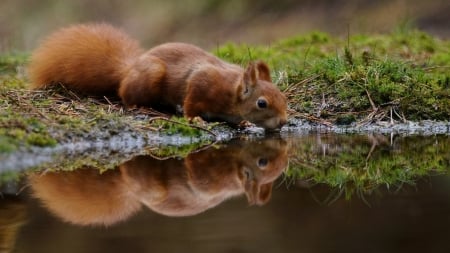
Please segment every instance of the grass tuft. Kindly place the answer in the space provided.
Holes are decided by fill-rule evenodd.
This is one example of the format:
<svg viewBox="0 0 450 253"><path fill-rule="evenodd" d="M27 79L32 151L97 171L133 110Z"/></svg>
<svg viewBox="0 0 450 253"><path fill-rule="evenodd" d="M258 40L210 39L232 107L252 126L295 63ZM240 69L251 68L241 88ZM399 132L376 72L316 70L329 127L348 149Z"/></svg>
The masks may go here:
<svg viewBox="0 0 450 253"><path fill-rule="evenodd" d="M225 59L242 65L253 59L261 59L267 61L272 68L273 79L288 96L290 105L294 110L291 115L300 117L305 115L323 118L329 122L343 124L342 118L355 118L356 121L368 123L381 120L448 120L450 116L449 80L450 76L450 42L441 40L419 31L406 28L402 28L390 34L384 35L355 35L344 39L336 38L318 32L279 41L269 47L229 44L217 49L216 54ZM395 119L388 119L390 110L395 110ZM252 52L250 59L248 51Z"/></svg>

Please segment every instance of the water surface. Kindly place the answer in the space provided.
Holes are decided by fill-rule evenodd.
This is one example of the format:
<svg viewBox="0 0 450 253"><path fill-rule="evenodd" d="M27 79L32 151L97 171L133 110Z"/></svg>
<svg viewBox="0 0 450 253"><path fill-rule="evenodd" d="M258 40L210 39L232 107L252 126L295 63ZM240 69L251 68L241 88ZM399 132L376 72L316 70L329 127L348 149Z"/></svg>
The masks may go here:
<svg viewBox="0 0 450 253"><path fill-rule="evenodd" d="M73 171L55 171L48 167L46 171L28 172L19 183L3 183L0 205L0 248L6 252L257 252L449 252L450 226L450 137L445 135L423 137L415 136L310 134L306 135L274 137L265 139L236 140L195 151L182 157L138 156L124 162L113 169L103 170L90 164Z"/></svg>

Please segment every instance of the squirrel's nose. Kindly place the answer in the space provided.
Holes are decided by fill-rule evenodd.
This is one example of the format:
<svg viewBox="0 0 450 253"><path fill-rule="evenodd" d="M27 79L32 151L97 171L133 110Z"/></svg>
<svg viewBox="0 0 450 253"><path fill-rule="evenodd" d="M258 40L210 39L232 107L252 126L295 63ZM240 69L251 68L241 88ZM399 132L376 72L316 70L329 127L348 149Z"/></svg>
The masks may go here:
<svg viewBox="0 0 450 253"><path fill-rule="evenodd" d="M287 123L287 119L280 119L278 126L280 128L286 124Z"/></svg>

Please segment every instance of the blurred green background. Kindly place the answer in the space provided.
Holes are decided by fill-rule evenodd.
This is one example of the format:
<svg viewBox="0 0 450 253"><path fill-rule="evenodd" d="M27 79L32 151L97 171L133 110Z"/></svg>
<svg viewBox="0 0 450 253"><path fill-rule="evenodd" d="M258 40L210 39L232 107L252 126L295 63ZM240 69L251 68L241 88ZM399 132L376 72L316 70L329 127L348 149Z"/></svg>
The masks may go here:
<svg viewBox="0 0 450 253"><path fill-rule="evenodd" d="M135 1L105 0L94 1L90 0L62 1L56 0L0 0L0 52L16 50L32 50L42 38L55 29L71 24L85 22L108 22L123 28L134 37L140 40L143 46L148 48L158 43L169 41L179 41L190 42L207 48L211 48L229 41L250 43L269 44L277 39L314 30L324 31L339 36L346 36L349 30L351 34L360 33L383 33L391 31L400 25L410 25L443 38L450 38L450 1L446 0L358 0L304 0L178 0L139 0Z"/></svg>

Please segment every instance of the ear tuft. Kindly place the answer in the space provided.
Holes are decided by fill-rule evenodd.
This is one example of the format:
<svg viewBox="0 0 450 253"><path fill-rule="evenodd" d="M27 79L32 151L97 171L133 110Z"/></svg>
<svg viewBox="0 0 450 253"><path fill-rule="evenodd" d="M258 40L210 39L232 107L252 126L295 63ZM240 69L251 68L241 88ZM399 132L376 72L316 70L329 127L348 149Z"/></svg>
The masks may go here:
<svg viewBox="0 0 450 253"><path fill-rule="evenodd" d="M257 84L258 76L258 70L255 63L251 62L247 67L244 74L244 83L249 86L253 86Z"/></svg>
<svg viewBox="0 0 450 253"><path fill-rule="evenodd" d="M243 100L247 98L248 96L248 92L246 90L247 84L246 86L245 82L246 81L242 82L237 86L236 90L236 94L238 94L238 98L241 100Z"/></svg>

